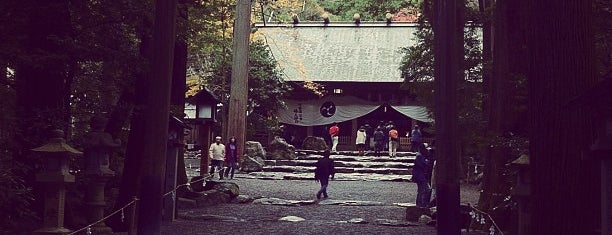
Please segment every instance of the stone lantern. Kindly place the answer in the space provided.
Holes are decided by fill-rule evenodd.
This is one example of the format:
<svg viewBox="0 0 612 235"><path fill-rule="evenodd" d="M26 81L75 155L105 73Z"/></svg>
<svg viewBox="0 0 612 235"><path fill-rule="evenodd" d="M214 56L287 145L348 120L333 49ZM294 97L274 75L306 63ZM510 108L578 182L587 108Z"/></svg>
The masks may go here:
<svg viewBox="0 0 612 235"><path fill-rule="evenodd" d="M529 228L530 213L528 209L529 205L530 190L531 178L529 168L529 155L524 154L512 162L511 163L518 171L517 178L517 182L512 192L518 203L518 224L519 230L518 234L521 235L528 234Z"/></svg>
<svg viewBox="0 0 612 235"><path fill-rule="evenodd" d="M83 153L69 146L63 138L64 134L63 130L53 130L52 137L47 144L31 150L43 154L44 160L43 171L36 175L36 181L40 182L44 187L44 203L43 228L34 231L35 234L66 234L72 231L64 227L64 215L65 205L66 183L71 183L75 182L75 176L69 173L68 161L70 155L79 155Z"/></svg>
<svg viewBox="0 0 612 235"><path fill-rule="evenodd" d="M113 150L121 146L121 140L114 140L110 134L103 131L106 124L106 119L98 116L93 116L90 122L91 130L83 136L85 168L84 172L87 180L87 186L84 200L88 210L87 215L87 222L92 223L98 221L104 217L105 199L105 186L108 180L116 174L109 168L110 164L110 155ZM112 233L112 229L108 227L102 222L92 226L91 230L96 234L107 234Z"/></svg>
<svg viewBox="0 0 612 235"><path fill-rule="evenodd" d="M204 175L208 173L209 158L208 157L208 147L210 146L213 134L212 133L212 127L216 120L217 106L220 102L218 98L213 93L207 89L203 89L193 96L187 99L185 110L186 116L185 121L190 123L195 124L194 132L196 133L197 137L196 137L199 144L201 153L200 166L200 174Z"/></svg>

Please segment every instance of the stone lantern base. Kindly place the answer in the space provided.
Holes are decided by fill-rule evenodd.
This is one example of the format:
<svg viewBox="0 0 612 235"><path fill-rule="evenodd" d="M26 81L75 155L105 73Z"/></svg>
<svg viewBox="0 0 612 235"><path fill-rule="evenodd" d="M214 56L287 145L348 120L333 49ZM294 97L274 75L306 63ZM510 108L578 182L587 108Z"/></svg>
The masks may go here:
<svg viewBox="0 0 612 235"><path fill-rule="evenodd" d="M105 186L107 182L114 174L103 174L99 175L95 174L87 174L88 184L85 197L85 204L88 209L88 222L91 223L98 221L104 217L104 209L106 205L105 200ZM103 221L92 226L91 229L94 234L113 234L112 229L106 226L105 222Z"/></svg>
<svg viewBox="0 0 612 235"><path fill-rule="evenodd" d="M42 228L33 232L34 234L41 235L52 235L50 234L57 235L61 235L68 234L73 231L63 227L50 227L46 228Z"/></svg>

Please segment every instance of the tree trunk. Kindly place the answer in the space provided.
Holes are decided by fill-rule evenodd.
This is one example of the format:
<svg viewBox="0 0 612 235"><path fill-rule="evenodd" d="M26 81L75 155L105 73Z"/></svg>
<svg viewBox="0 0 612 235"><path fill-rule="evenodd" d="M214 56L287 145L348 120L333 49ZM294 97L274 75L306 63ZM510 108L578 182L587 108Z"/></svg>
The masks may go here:
<svg viewBox="0 0 612 235"><path fill-rule="evenodd" d="M162 200L165 172L166 153L168 138L168 126L173 63L175 35L175 24L177 0L157 0L155 7L155 22L153 30L153 36L152 47L156 49L152 55L149 81L149 88L146 96L144 112L145 116L144 123L144 135L140 138L144 138L142 166L140 197L140 203L138 216L138 234L149 235L159 235L160 231L162 215Z"/></svg>
<svg viewBox="0 0 612 235"><path fill-rule="evenodd" d="M527 22L528 33L529 61L530 66L528 71L530 120L529 124L530 158L532 176L531 219L531 234L594 234L594 230L599 227L601 205L599 198L599 183L597 163L584 157L594 139L594 120L585 120L589 115L589 110L579 106L574 107L564 106L568 100L582 93L596 82L594 63L594 47L592 15L592 0L570 0L562 1L548 0L546 1L525 1L529 14Z"/></svg>
<svg viewBox="0 0 612 235"><path fill-rule="evenodd" d="M464 80L461 62L463 58L463 35L464 25L462 19L462 13L463 1L451 0L439 0L434 3L435 19L434 33L435 99L436 140L437 144L436 155L438 160L436 177L437 181L436 191L438 195L437 200L438 205L437 226L437 233L447 235L460 234L459 217L459 209L460 197L459 193L460 163L458 136L458 125L457 82Z"/></svg>
<svg viewBox="0 0 612 235"><path fill-rule="evenodd" d="M145 156L143 153L145 132L143 124L145 119L143 107L145 107L145 97L149 89L149 83L147 80L147 73L144 71L136 76L133 88L125 88L111 116L106 128L109 133L114 136L119 134L122 128L122 118L130 117L130 128L121 178L119 191L119 195L115 201L114 210L117 210L123 207L131 201L133 197L137 197L140 187L140 180L142 160ZM145 60L151 58L152 49L150 32L146 28L141 37L140 53ZM127 220L122 221L120 215L116 214L107 221L108 226L112 227L115 232L120 232L127 231L128 227ZM144 25L149 25L146 18Z"/></svg>
<svg viewBox="0 0 612 235"><path fill-rule="evenodd" d="M227 123L223 123L228 127L228 136L234 136L236 139L239 153L243 154L246 134L246 116L248 93L249 40L250 36L250 22L251 0L238 0L236 7L236 18L234 30L233 44L232 77L230 96L229 119Z"/></svg>
<svg viewBox="0 0 612 235"><path fill-rule="evenodd" d="M124 126L129 119L131 115L134 108L135 97L134 92L131 87L129 88L125 87L122 92L110 115L109 120L105 128L105 131L113 136L113 138L119 138Z"/></svg>
<svg viewBox="0 0 612 235"><path fill-rule="evenodd" d="M188 7L185 0L181 0L178 6L179 18L176 20L181 22L177 28L177 37L175 43L173 69L172 87L171 96L171 113L182 120L184 120L185 97L185 93L187 89L186 83L187 59L187 45L188 11ZM185 184L188 180L186 172L184 159L185 147L178 149L177 181L177 185ZM184 134L180 132L178 137L180 144L184 142ZM183 192L186 188L179 188L179 192Z"/></svg>
<svg viewBox="0 0 612 235"><path fill-rule="evenodd" d="M487 95L488 99L486 112L488 116L488 131L487 135L492 142L487 145L486 155L484 159L484 176L482 186L483 190L478 204L481 210L485 211L489 211L500 203L505 198L503 172L506 156L510 150L500 141L506 131L505 124L508 116L506 112L508 107L508 81L510 77L508 58L508 48L507 5L507 0L497 0L495 11L495 22L494 45L492 70L493 76L487 75L485 80Z"/></svg>

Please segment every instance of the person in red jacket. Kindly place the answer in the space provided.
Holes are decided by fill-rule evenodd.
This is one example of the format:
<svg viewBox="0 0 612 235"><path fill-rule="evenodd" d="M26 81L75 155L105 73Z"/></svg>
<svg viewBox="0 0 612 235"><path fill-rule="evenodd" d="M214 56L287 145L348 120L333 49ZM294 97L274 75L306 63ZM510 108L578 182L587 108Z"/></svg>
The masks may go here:
<svg viewBox="0 0 612 235"><path fill-rule="evenodd" d="M332 140L332 145L331 152L336 152L336 148L338 144L339 134L340 129L339 128L337 124L337 123L334 122L330 128L329 131L330 136Z"/></svg>
<svg viewBox="0 0 612 235"><path fill-rule="evenodd" d="M225 172L225 178L233 179L234 177L235 170L237 167L239 153L238 155L238 147L237 145L236 138L232 136L226 146L225 154L225 161L227 166L228 166ZM230 172L231 170L231 174L230 176Z"/></svg>

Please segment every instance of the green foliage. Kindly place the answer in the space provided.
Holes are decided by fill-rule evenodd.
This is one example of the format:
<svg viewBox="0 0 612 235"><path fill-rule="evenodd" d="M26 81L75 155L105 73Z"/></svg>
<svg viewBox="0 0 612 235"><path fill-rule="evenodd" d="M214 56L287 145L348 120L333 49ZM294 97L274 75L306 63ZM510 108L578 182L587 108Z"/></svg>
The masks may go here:
<svg viewBox="0 0 612 235"><path fill-rule="evenodd" d="M290 87L284 80L275 60L272 56L267 45L260 41L255 41L250 43L249 66L249 79L248 84L249 88L247 108L250 114L246 125L265 129L278 124L273 121L279 109L284 108L283 98L289 92ZM202 83L220 98L225 107L229 104L229 98L231 83L231 63L230 59L221 59L212 62L211 72L201 74ZM261 124L265 123L265 126L255 124Z"/></svg>
<svg viewBox="0 0 612 235"><path fill-rule="evenodd" d="M255 21L267 21L269 20L273 22L293 22L292 15L294 14L298 15L300 21L320 21L322 16L325 12L316 0L265 0L259 1L259 5L255 11Z"/></svg>
<svg viewBox="0 0 612 235"><path fill-rule="evenodd" d="M249 72L249 89L250 105L249 110L265 115L265 114L275 116L278 110L285 106L281 100L287 93L290 89L290 87L285 81L276 61L272 56L268 46L261 41L253 41L250 46L250 54L249 63L250 67Z"/></svg>
<svg viewBox="0 0 612 235"><path fill-rule="evenodd" d="M0 224L0 234L17 234L22 228L31 226L29 223L37 220L29 206L34 201L31 190L32 185L27 185L22 176L15 174L28 167L20 164L14 160L15 152L15 145L14 141L15 133L14 127L16 122L15 117L15 92L10 86L0 85L0 184L0 220L4 222Z"/></svg>
<svg viewBox="0 0 612 235"><path fill-rule="evenodd" d="M484 128L486 123L482 108L483 89L482 88L482 57L480 43L479 28L471 26L465 29L464 38L464 55L463 66L465 73L465 79L458 82L459 96L459 125L461 136L463 155L464 157L478 155L478 151L484 142ZM433 31L430 24L423 17L419 21L418 30L415 32L416 44L409 47L402 48L401 51L404 55L399 68L405 80L402 87L415 97L418 102L427 107L431 112L435 111L434 98L434 56Z"/></svg>
<svg viewBox="0 0 612 235"><path fill-rule="evenodd" d="M0 233L5 234L15 234L25 227L31 226L36 219L35 215L30 208L31 203L34 201L31 190L31 186L27 185L23 179L12 172L12 166L14 165L14 161L4 153L0 153L0 209L3 213L0 213L0 218L3 222L0 228Z"/></svg>
<svg viewBox="0 0 612 235"><path fill-rule="evenodd" d="M359 13L362 21L384 21L387 12L394 13L398 12L400 9L412 6L418 1L392 0L388 1L376 0L319 0L319 3L325 10L338 17L340 21L352 21L354 13Z"/></svg>
<svg viewBox="0 0 612 235"><path fill-rule="evenodd" d="M0 77L0 151L0 208L3 225L10 226L22 231L12 231L11 234L32 230L33 226L26 226L25 223L39 222L32 218L31 204L32 196L30 190L33 186L34 176L38 171L40 156L30 153L29 149L46 141L45 131L51 126L65 128L69 142L74 145L70 140L87 130L87 122L92 113L109 113L122 90L132 88L135 75L146 70L146 60L141 57L140 52L141 35L147 33L151 18L152 0L118 0L114 1L55 1L43 4L30 1L1 1L0 7L5 13L0 16L0 29L3 33L0 42L0 69L5 72L7 67L15 71L16 76ZM67 90L62 96L67 98L70 107L65 110L16 106L17 94L20 98L38 95L28 93L29 89L38 85L24 83L23 68L32 68L41 69L55 75L44 79L61 79ZM32 34L44 34L47 27L54 27L52 35L47 35L44 49L40 44L28 41ZM31 19L36 19L38 15L61 15L62 19L37 25L30 25ZM4 234L4 230L9 228L2 227L0 233Z"/></svg>

